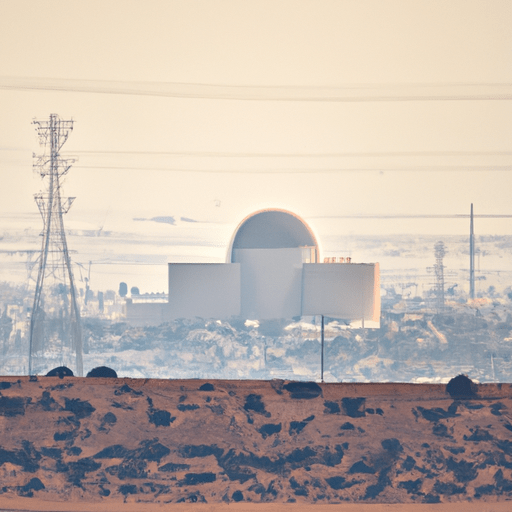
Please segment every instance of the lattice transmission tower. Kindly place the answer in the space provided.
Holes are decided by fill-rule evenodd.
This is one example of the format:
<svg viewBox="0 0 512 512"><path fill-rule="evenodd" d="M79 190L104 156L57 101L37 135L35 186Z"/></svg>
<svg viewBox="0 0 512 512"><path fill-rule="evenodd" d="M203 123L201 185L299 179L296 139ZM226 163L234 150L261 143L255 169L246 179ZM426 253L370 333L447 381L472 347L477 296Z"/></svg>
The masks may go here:
<svg viewBox="0 0 512 512"><path fill-rule="evenodd" d="M445 294L444 290L445 286L445 275L444 271L445 267L443 263L444 256L446 255L446 249L443 241L439 241L434 245L435 253L435 263L433 267L428 267L426 271L434 273L436 279L435 286L435 308L437 313L440 314L444 312L445 308Z"/></svg>
<svg viewBox="0 0 512 512"><path fill-rule="evenodd" d="M64 229L63 216L69 209L75 198L65 198L61 196L61 186L63 178L68 172L74 160L61 158L59 152L73 128L73 120L63 121L55 114L51 114L48 120L41 121L33 120L38 136L40 145L44 148L43 155L34 155L34 169L43 177L44 191L34 195L43 220L42 243L32 312L30 321L29 362L29 375L48 368L49 364L65 365L73 368L78 376L83 376L81 323L69 253Z"/></svg>
<svg viewBox="0 0 512 512"><path fill-rule="evenodd" d="M446 254L444 242L440 241L435 244L435 256L436 262L434 266L434 270L436 278L436 284L435 288L436 292L436 308L438 313L442 313L445 307L444 286L444 270L443 259Z"/></svg>

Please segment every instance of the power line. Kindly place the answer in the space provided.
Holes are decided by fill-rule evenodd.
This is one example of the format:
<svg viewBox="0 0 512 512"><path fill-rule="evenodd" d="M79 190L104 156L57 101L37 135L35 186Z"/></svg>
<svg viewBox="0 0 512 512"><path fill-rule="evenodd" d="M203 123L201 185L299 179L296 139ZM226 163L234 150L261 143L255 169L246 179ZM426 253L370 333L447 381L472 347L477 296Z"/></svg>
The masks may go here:
<svg viewBox="0 0 512 512"><path fill-rule="evenodd" d="M512 156L512 151L440 151L388 152L347 152L325 153L266 153L244 152L220 152L198 151L125 151L119 150L115 151L105 150L78 150L68 153L75 155L135 155L158 156L183 156L204 157L227 158L333 158L384 157L437 157L466 156L470 157L491 156ZM68 154L67 152L61 154Z"/></svg>
<svg viewBox="0 0 512 512"><path fill-rule="evenodd" d="M496 171L503 172L512 171L512 165L496 165L466 166L462 165L452 166L441 165L417 166L367 168L355 168L313 169L283 169L279 168L269 169L212 169L157 167L141 166L137 167L115 166L86 166L76 165L76 169L118 170L121 171L150 171L161 172L194 173L229 174L312 174L331 173L354 172L392 172L396 171L405 172L455 172L459 171L484 172Z"/></svg>
<svg viewBox="0 0 512 512"><path fill-rule="evenodd" d="M381 102L427 101L512 100L512 84L504 83L475 83L465 82L444 84L440 83L428 84L357 84L338 86L273 86L200 84L165 82L139 82L28 77L5 77L0 77L0 89L11 90L37 90L146 96L226 100L265 101L342 102Z"/></svg>
<svg viewBox="0 0 512 512"><path fill-rule="evenodd" d="M66 151L59 152L64 156L93 155L131 155L158 156L176 156L180 157L187 156L195 157L230 158L352 158L369 157L373 158L400 157L473 157L512 156L512 151L401 151L379 152L363 151L365 152L336 152L314 153L299 153L295 152L283 153L249 152L234 152L202 151L198 150L184 151L112 150L79 150L81 149L70 152ZM11 152L22 152L27 153L32 150L25 148L0 148L0 151Z"/></svg>
<svg viewBox="0 0 512 512"><path fill-rule="evenodd" d="M423 218L428 219L467 219L472 216L469 214L405 214L377 215L373 214L371 215L350 215L328 216L313 216L308 218L317 219L395 219L419 219ZM512 218L512 214L474 214L472 218Z"/></svg>

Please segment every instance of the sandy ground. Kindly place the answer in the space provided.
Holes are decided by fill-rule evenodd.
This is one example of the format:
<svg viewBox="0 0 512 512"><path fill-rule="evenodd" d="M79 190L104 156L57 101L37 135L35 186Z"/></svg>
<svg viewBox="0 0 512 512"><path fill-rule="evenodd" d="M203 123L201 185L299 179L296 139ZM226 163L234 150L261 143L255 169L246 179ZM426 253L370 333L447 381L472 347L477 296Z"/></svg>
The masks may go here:
<svg viewBox="0 0 512 512"><path fill-rule="evenodd" d="M310 504L263 504L259 503L239 504L144 504L142 508L140 504L117 502L111 502L107 504L95 503L70 503L48 502L23 498L0 498L0 512L22 512L26 511L41 512L125 512L154 511L211 512L292 512L331 512L335 511L350 512L405 512L409 511L426 512L509 512L512 507L512 501L496 503L459 503L437 504L354 504L350 503L326 505Z"/></svg>

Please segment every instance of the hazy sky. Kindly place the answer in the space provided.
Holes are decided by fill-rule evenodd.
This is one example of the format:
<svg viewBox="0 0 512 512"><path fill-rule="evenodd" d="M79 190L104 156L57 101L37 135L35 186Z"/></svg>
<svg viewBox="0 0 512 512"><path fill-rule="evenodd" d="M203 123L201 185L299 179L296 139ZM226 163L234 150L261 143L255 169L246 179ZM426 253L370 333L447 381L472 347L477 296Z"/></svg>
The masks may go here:
<svg viewBox="0 0 512 512"><path fill-rule="evenodd" d="M124 215L128 218L156 215L184 216L200 220L238 223L246 214L266 205L286 208L312 219L323 216L453 214L468 213L472 201L478 214L512 214L512 1L363 1L244 1L240 0L50 1L0 0L0 213L5 223L10 215L39 214L32 195L41 189L40 178L32 172L32 152L40 152L32 120L56 113L77 123L62 153L79 157L65 182L64 194L78 197L65 222L98 227L108 215ZM468 230L457 221L382 220L371 218L365 221L365 231L432 232ZM479 220L479 232L512 234L512 219Z"/></svg>

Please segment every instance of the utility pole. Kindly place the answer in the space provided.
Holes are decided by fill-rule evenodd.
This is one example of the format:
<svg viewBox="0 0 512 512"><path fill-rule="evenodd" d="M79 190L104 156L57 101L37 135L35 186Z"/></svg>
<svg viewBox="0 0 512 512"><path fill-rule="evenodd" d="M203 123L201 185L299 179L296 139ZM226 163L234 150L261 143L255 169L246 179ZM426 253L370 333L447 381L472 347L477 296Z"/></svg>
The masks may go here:
<svg viewBox="0 0 512 512"><path fill-rule="evenodd" d="M73 120L63 121L55 114L51 114L48 120L43 121L33 120L41 144L45 152L41 155L35 155L34 168L44 180L45 191L34 195L43 220L42 242L34 300L30 321L29 362L29 376L41 369L42 363L37 364L35 360L53 352L57 354L61 365L74 366L77 376L83 376L82 344L80 313L77 305L76 292L64 227L63 216L70 208L75 198L61 198L61 179L66 175L74 160L65 160L61 158L59 152L73 128Z"/></svg>
<svg viewBox="0 0 512 512"><path fill-rule="evenodd" d="M321 315L321 381L323 384L324 380L324 315Z"/></svg>
<svg viewBox="0 0 512 512"><path fill-rule="evenodd" d="M470 279L469 277L470 285L470 299L475 299L475 291L474 260L475 252L474 235L473 212L473 203L471 203L470 220Z"/></svg>

